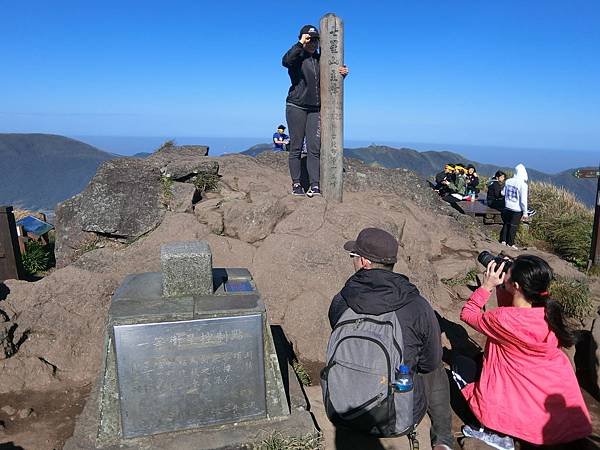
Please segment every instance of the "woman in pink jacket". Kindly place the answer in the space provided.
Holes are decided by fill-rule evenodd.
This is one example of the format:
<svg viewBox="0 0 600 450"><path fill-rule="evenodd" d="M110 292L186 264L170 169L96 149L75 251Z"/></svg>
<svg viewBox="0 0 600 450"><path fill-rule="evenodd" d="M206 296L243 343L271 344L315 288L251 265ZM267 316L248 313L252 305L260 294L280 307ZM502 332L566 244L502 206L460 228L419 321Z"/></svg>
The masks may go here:
<svg viewBox="0 0 600 450"><path fill-rule="evenodd" d="M466 385L462 391L472 411L484 427L535 444L556 444L573 441L587 436L592 432L591 421L570 361L560 347L572 347L575 338L564 321L561 304L549 298L548 288L554 274L546 261L534 255L521 255L511 262L504 262L499 266L493 261L488 265L482 286L473 293L461 311L461 320L487 336L482 369L479 380ZM482 310L495 287L500 307L486 312ZM465 435L480 438L477 434L486 432L465 426ZM503 271L505 264L510 266L507 272Z"/></svg>

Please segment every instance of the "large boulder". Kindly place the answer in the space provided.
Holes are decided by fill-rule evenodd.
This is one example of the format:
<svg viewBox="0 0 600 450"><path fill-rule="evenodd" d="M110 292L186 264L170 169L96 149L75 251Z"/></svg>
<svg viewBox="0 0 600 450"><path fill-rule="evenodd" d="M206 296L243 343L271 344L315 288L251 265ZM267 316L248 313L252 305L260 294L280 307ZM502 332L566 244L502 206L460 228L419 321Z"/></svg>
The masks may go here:
<svg viewBox="0 0 600 450"><path fill-rule="evenodd" d="M74 260L90 243L95 241L98 236L118 238L127 241L132 241L154 229L162 220L165 210L162 204L163 194L163 186L159 169L145 160L134 158L120 158L103 163L84 191L68 200L59 204L56 209L56 253L57 267L63 267Z"/></svg>
<svg viewBox="0 0 600 450"><path fill-rule="evenodd" d="M169 194L165 200L167 206L170 211L192 213L194 209L194 205L199 198L199 193L195 185L190 183L173 182Z"/></svg>
<svg viewBox="0 0 600 450"><path fill-rule="evenodd" d="M208 158L208 147L188 145L182 146L168 145L162 147L145 160L149 162L159 169L162 175L166 176L175 180L185 181L200 174L217 175L219 171L219 164L217 158Z"/></svg>

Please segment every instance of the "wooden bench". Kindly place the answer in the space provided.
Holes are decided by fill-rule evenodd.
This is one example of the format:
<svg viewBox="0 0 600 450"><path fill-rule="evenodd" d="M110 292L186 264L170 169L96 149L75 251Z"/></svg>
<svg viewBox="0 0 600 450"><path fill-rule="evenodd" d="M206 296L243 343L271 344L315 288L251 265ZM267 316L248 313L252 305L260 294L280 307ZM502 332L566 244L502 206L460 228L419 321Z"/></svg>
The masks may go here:
<svg viewBox="0 0 600 450"><path fill-rule="evenodd" d="M482 216L484 225L485 224L503 223L500 218L501 211L487 206L486 201L482 199L474 202L466 201L459 201L451 204L462 214L473 216Z"/></svg>

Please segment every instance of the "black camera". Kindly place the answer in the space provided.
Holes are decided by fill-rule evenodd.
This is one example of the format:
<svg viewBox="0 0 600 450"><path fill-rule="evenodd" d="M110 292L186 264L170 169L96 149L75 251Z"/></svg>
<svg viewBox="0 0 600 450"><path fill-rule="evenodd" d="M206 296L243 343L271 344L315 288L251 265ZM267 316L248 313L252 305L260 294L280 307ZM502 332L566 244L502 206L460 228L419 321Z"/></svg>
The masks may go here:
<svg viewBox="0 0 600 450"><path fill-rule="evenodd" d="M500 255L494 255L488 251L482 251L478 256L478 260L483 266L487 268L488 264L492 261L496 262L498 266L504 262L505 264L503 270L506 273L511 266L513 261L509 259L505 259L505 257Z"/></svg>

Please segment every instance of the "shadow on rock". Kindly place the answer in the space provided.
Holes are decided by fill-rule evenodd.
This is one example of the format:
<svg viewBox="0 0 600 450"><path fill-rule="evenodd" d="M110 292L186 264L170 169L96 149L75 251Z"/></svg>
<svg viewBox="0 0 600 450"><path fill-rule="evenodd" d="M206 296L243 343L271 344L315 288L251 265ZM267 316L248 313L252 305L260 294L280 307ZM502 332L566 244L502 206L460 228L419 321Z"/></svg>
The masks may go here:
<svg viewBox="0 0 600 450"><path fill-rule="evenodd" d="M0 443L0 450L25 450L23 447L15 445L13 441L5 443Z"/></svg>
<svg viewBox="0 0 600 450"><path fill-rule="evenodd" d="M1 301L5 300L10 292L10 290L4 283L0 283L0 301Z"/></svg>
<svg viewBox="0 0 600 450"><path fill-rule="evenodd" d="M482 351L481 347L469 336L466 328L459 324L451 321L443 317L436 311L435 313L442 333L444 333L451 345L451 349L444 348L444 354L443 358L444 362L450 365L452 363L451 358L452 353L455 352L469 357L474 358Z"/></svg>
<svg viewBox="0 0 600 450"><path fill-rule="evenodd" d="M353 450L357 449L366 450L384 450L385 448L381 443L378 438L359 433L345 428L336 428L335 433L335 446L336 450Z"/></svg>

